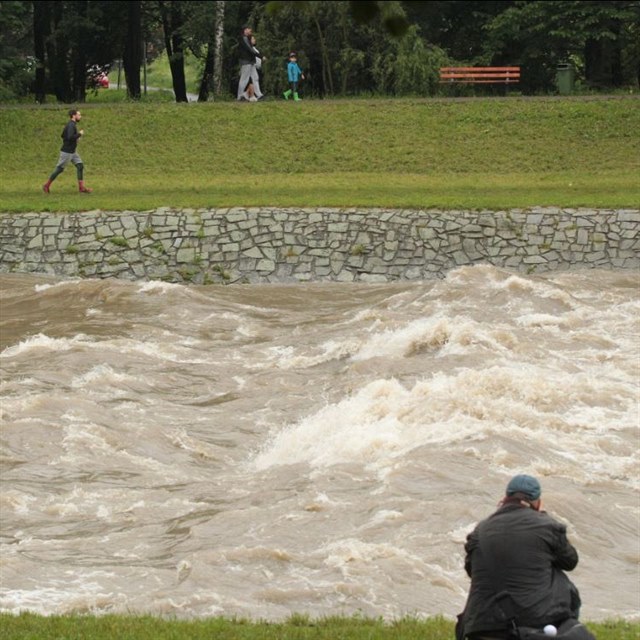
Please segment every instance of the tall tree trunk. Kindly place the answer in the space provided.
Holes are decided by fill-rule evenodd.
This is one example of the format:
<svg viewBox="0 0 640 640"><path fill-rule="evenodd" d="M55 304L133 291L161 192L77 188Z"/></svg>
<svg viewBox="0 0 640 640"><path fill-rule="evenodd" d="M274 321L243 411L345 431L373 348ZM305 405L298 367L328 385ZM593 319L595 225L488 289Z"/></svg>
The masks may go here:
<svg viewBox="0 0 640 640"><path fill-rule="evenodd" d="M47 60L54 93L59 102L68 103L73 102L73 95L70 80L70 75L67 62L68 54L68 40L64 35L59 27L63 17L64 3L54 1L50 4L51 8L51 30L50 28L51 35L46 42L46 56Z"/></svg>
<svg viewBox="0 0 640 640"><path fill-rule="evenodd" d="M206 102L208 99L211 87L214 67L214 53L215 41L213 35L207 45L207 51L199 91L198 102Z"/></svg>
<svg viewBox="0 0 640 640"><path fill-rule="evenodd" d="M219 96L221 92L222 70L222 51L224 32L224 22L225 2L219 0L215 2L215 25L211 35L207 44L207 52L199 91L198 102L206 102L212 89L215 95Z"/></svg>
<svg viewBox="0 0 640 640"><path fill-rule="evenodd" d="M611 21L605 26L608 32L615 34L615 38L591 38L586 41L584 49L585 67L585 77L589 84L599 87L618 87L624 84L621 43L621 26L619 21Z"/></svg>
<svg viewBox="0 0 640 640"><path fill-rule="evenodd" d="M223 65L222 61L223 57L224 31L225 0L216 0L215 43L213 77L213 88L215 96L220 96L222 92L222 69Z"/></svg>
<svg viewBox="0 0 640 640"><path fill-rule="evenodd" d="M616 20L610 30L617 35L614 40L608 42L608 45L611 50L611 79L614 87L618 87L623 86L624 82L622 47L623 47L622 36L623 27L619 20Z"/></svg>
<svg viewBox="0 0 640 640"><path fill-rule="evenodd" d="M34 53L36 61L35 82L35 98L38 103L44 103L46 99L46 89L45 85L46 77L45 69L46 59L46 40L50 32L50 9L49 2L43 1L33 1L33 11Z"/></svg>
<svg viewBox="0 0 640 640"><path fill-rule="evenodd" d="M314 14L313 18L318 34L322 57L322 73L325 92L330 95L334 94L333 80L331 72L329 57L324 36L317 16Z"/></svg>
<svg viewBox="0 0 640 640"><path fill-rule="evenodd" d="M127 94L130 99L139 100L141 96L140 71L142 58L142 34L141 11L141 0L129 0L128 4L127 25L127 31L123 57L123 63L127 88Z"/></svg>
<svg viewBox="0 0 640 640"><path fill-rule="evenodd" d="M87 71L88 67L87 60L86 34L83 26L87 16L88 0L78 0L75 5L81 27L76 34L75 49L72 50L73 70L73 101L83 103L86 99L86 93Z"/></svg>
<svg viewBox="0 0 640 640"><path fill-rule="evenodd" d="M172 75L173 88L175 96L176 102L188 102L186 91L186 82L184 68L184 48L182 35L180 31L183 21L182 13L179 1L175 0L164 1L160 0L159 4L163 26L166 51L169 58L169 62Z"/></svg>
<svg viewBox="0 0 640 640"><path fill-rule="evenodd" d="M594 87L603 88L613 85L611 51L608 41L601 39L589 39L585 44L585 78L590 85Z"/></svg>

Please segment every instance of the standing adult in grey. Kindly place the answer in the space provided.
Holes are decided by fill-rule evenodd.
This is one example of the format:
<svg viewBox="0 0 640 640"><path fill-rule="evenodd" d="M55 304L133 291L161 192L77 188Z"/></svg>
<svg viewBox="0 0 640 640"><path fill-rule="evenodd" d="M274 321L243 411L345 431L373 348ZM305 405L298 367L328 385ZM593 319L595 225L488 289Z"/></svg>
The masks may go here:
<svg viewBox="0 0 640 640"><path fill-rule="evenodd" d="M251 40L252 36L252 29L249 27L244 27L239 40L239 52L240 74L237 91L237 100L248 99L246 92L250 79L253 84L253 89L256 99L260 99L263 95L260 90L257 70L256 65L256 59L264 60L265 59L260 53L252 44Z"/></svg>
<svg viewBox="0 0 640 640"><path fill-rule="evenodd" d="M78 141L85 134L83 129L78 130L77 124L81 119L81 112L75 109L68 111L70 120L66 125L61 135L63 141L57 165L47 181L42 188L45 193L50 193L50 188L52 183L63 171L66 165L70 162L74 164L76 168L79 190L79 192L87 194L93 191L84 185L83 174L84 165L82 160L76 150Z"/></svg>

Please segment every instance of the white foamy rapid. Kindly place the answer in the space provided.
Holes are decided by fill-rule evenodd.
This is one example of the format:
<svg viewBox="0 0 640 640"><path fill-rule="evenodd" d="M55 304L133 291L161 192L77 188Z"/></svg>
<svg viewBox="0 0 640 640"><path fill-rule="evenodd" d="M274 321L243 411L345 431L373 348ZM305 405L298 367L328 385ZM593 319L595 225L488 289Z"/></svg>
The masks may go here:
<svg viewBox="0 0 640 640"><path fill-rule="evenodd" d="M1 611L53 613L130 611L184 617L217 615L280 619L299 611L314 616L357 613L394 618L405 614L454 616L464 604L468 581L462 567L464 538L477 520L491 513L512 473L529 472L541 478L547 510L565 522L582 558L573 578L582 592L585 619L639 618L639 465L640 299L638 274L592 271L528 277L484 266L454 270L444 281L385 285L335 285L204 287L1 275L0 326Z"/></svg>

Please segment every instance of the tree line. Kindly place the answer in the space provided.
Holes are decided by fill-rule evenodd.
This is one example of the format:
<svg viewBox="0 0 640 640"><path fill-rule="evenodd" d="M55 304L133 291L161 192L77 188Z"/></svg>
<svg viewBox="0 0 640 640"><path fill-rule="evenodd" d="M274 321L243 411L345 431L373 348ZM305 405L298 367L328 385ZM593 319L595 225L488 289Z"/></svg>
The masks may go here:
<svg viewBox="0 0 640 640"><path fill-rule="evenodd" d="M305 92L318 97L365 95L434 95L444 90L439 81L439 68L446 65L491 66L518 65L522 68L520 88L524 94L553 92L558 64L571 63L584 86L599 90L627 87L637 90L640 79L640 0L497 0L363 1L137 0L51 0L19 1L0 1L0 101L28 95L43 103L50 94L62 103L83 102L90 87L90 69L107 68L120 60L125 75L128 97L134 101L141 98L141 70L164 50L168 56L176 101L186 101L185 56L191 53L199 62L199 101L234 95L237 78L237 44L241 26L251 25L257 37L259 50L268 58L263 71L263 91L278 95L286 83L284 69L287 52L295 50L307 77Z"/></svg>

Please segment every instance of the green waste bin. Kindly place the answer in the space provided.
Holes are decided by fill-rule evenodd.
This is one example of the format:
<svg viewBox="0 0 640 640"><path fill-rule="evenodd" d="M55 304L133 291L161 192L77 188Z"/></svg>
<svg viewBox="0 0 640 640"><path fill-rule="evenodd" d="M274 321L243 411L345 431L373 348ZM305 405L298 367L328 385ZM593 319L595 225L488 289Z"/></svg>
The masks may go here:
<svg viewBox="0 0 640 640"><path fill-rule="evenodd" d="M573 92L575 77L574 67L568 63L562 63L557 66L557 75L556 77L559 94L564 95L568 95Z"/></svg>

